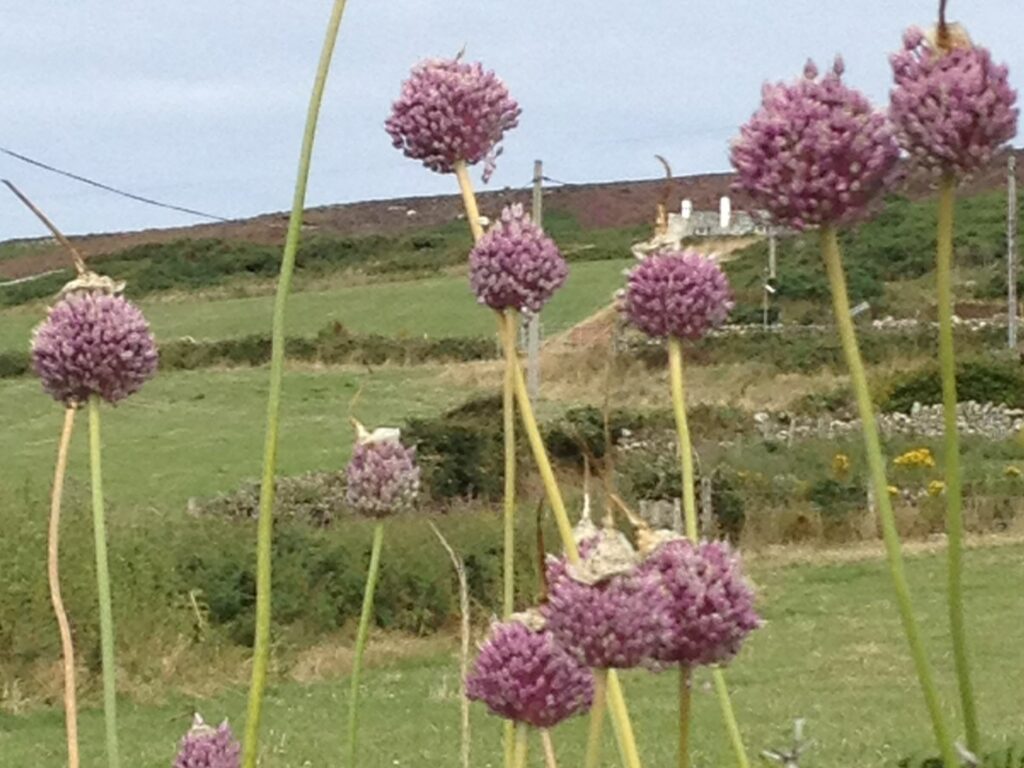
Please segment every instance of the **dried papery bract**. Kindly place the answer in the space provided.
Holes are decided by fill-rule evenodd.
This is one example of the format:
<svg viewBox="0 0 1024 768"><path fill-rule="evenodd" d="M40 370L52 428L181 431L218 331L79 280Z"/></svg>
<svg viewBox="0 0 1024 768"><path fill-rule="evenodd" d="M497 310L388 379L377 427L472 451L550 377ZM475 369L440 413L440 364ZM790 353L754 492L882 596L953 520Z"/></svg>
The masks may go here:
<svg viewBox="0 0 1024 768"><path fill-rule="evenodd" d="M497 75L480 64L451 59L434 58L418 63L404 83L385 126L394 146L435 172L454 173L459 162L473 165L483 160L485 182L493 171L500 143L505 133L517 126L521 110Z"/></svg>
<svg viewBox="0 0 1024 768"><path fill-rule="evenodd" d="M382 428L369 433L359 422L354 421L357 438L346 472L347 481L346 498L349 505L363 514L378 519L374 529L368 571L355 647L348 705L347 764L353 768L357 765L356 754L360 673L370 625L373 620L374 597L379 572L384 533L383 518L389 515L408 511L414 508L419 493L421 471L415 460L415 449L402 445L399 430Z"/></svg>
<svg viewBox="0 0 1024 768"><path fill-rule="evenodd" d="M226 719L216 728L207 725L199 714L196 714L191 728L183 738L173 768L240 768L240 745Z"/></svg>
<svg viewBox="0 0 1024 768"><path fill-rule="evenodd" d="M831 289L835 317L860 415L871 478L898 607L937 742L948 766L958 761L913 608L894 517L874 408L851 316L836 227L861 216L893 175L899 153L894 133L884 115L872 108L866 97L843 83L841 65L819 81L815 67L809 63L804 77L794 83L764 86L761 105L732 144L731 158L737 173L736 186L772 215L776 223L800 229L818 225L822 251Z"/></svg>
<svg viewBox="0 0 1024 768"><path fill-rule="evenodd" d="M943 17L931 36L914 27L904 32L903 49L890 57L895 83L890 95L890 116L898 131L899 140L914 165L940 175L939 188L936 274L940 370L943 389L946 527L948 536L948 601L953 651L968 748L975 754L980 754L981 741L970 671L962 578L963 516L954 347L952 274L954 205L957 177L974 172L1016 133L1018 114L1015 91L1009 85L1007 66L994 63L988 49L973 45L962 26L947 25Z"/></svg>

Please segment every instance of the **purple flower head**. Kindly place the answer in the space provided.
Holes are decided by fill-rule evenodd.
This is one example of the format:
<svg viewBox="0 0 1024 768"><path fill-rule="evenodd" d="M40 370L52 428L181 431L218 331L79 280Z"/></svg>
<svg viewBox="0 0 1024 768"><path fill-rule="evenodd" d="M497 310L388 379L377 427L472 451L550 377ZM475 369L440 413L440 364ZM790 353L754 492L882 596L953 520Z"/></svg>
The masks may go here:
<svg viewBox="0 0 1024 768"><path fill-rule="evenodd" d="M654 654L655 661L690 666L725 663L737 654L746 635L762 623L754 609L754 593L743 576L739 560L726 543L713 541L694 544L685 538L661 544L644 562L640 570L661 581L661 590L658 611L663 613L669 629Z"/></svg>
<svg viewBox="0 0 1024 768"><path fill-rule="evenodd" d="M493 625L490 636L478 655L475 665L467 680L467 697L485 703L493 714L540 728L550 728L571 716L586 711L590 706L593 694L593 680L591 672L558 644L551 632L532 621L530 626L516 619Z"/></svg>
<svg viewBox="0 0 1024 768"><path fill-rule="evenodd" d="M863 94L844 85L841 76L844 66L839 58L831 71L819 79L816 65L808 61L803 78L793 83L764 84L761 105L731 145L731 161L737 172L736 188L749 194L756 204L766 209L778 223L800 229L825 224L842 223L858 217L892 177L900 153L893 132L884 115L874 109Z"/></svg>
<svg viewBox="0 0 1024 768"><path fill-rule="evenodd" d="M402 87L401 96L393 103L391 115L384 123L395 147L401 149L406 156L421 161L428 168L439 173L452 173L456 162L461 160L470 166L485 159L484 181L488 181L500 149L496 149L505 132L517 126L521 110L501 80L491 71L485 71L480 63L466 63L457 59L428 59L416 65Z"/></svg>
<svg viewBox="0 0 1024 768"><path fill-rule="evenodd" d="M599 540L597 547L592 547L579 566L567 564L564 559L549 558L547 566L549 601L544 608L547 626L561 644L587 666L595 668L633 668L650 658L663 639L667 626L663 612L651 610L651 606L659 604L660 580L635 568L636 557L630 548L631 558L619 558L625 569L610 562L611 568L599 565L595 569L590 561L601 558L604 548ZM601 579L601 570L610 574Z"/></svg>
<svg viewBox="0 0 1024 768"><path fill-rule="evenodd" d="M631 323L649 335L655 337L671 336L688 339L699 339L710 330L724 322L733 306L731 290L726 276L714 261L693 249L680 251L661 250L646 257L630 271L627 286L620 296L620 306Z"/></svg>
<svg viewBox="0 0 1024 768"><path fill-rule="evenodd" d="M470 254L470 283L479 303L499 311L513 309L537 313L565 281L568 273L566 263L554 241L532 222L520 204L504 208L500 219L480 238Z"/></svg>
<svg viewBox="0 0 1024 768"><path fill-rule="evenodd" d="M395 435L391 434L378 438L365 432L362 425L358 425L360 436L346 469L347 476L346 501L353 508L366 515L380 517L412 509L420 489L420 469L416 462L415 448L406 448Z"/></svg>
<svg viewBox="0 0 1024 768"><path fill-rule="evenodd" d="M890 117L897 129L900 143L910 154L915 164L925 169L966 174L976 170L990 159L994 151L1015 136L1017 128L1018 110L1015 106L1017 93L1009 84L1007 66L995 64L987 48L972 45L966 40L947 51L938 50L920 29L913 28L904 33L904 49L890 56L895 85L890 94Z"/></svg>
<svg viewBox="0 0 1024 768"><path fill-rule="evenodd" d="M64 296L50 310L47 318L33 332L31 347L34 370L42 381L44 389L57 400L68 405L81 404L94 394L113 404L136 392L156 372L158 355L149 326L139 309L120 295L92 292L74 292Z"/></svg>
<svg viewBox="0 0 1024 768"><path fill-rule="evenodd" d="M173 768L240 768L240 746L226 720L216 729L205 724L197 713L193 726L182 740Z"/></svg>

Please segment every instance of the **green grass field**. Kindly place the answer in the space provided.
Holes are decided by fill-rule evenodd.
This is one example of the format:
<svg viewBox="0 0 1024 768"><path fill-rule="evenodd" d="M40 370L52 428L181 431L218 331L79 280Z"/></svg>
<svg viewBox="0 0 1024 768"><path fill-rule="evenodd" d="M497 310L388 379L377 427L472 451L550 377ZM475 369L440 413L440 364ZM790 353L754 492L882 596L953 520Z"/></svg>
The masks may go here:
<svg viewBox="0 0 1024 768"><path fill-rule="evenodd" d="M151 381L140 393L116 408L103 408L104 464L107 498L117 506L182 508L190 496L205 496L236 488L244 479L259 477L262 455L268 372L262 368L165 373ZM362 388L356 414L368 424L400 423L408 416L433 414L458 402L468 394L437 383L437 368L419 367L414 369L290 370L285 376L279 466L282 475L317 469L340 469L347 460L353 439L348 410L353 396ZM0 381L0 432L7 447L0 469L3 486L47 488L64 410L44 393L35 377ZM69 478L88 482L87 421L84 410L79 417L70 461Z"/></svg>
<svg viewBox="0 0 1024 768"><path fill-rule="evenodd" d="M339 321L354 331L394 335L465 336L489 335L495 331L493 313L477 305L464 275L398 282L390 282L297 293L289 299L288 335L311 336L331 321ZM244 298L211 300L145 301L141 303L159 341L188 335L200 339L221 339L255 333L269 333L273 295ZM622 271L631 260L572 263L568 282L544 310L544 325L548 334L564 330L610 303L615 290L623 284ZM5 310L0 315L0 351L26 348L32 327L45 315L39 304Z"/></svg>
<svg viewBox="0 0 1024 768"><path fill-rule="evenodd" d="M930 731L890 594L887 574L881 559L842 564L780 566L753 564L767 626L755 634L727 674L746 742L753 755L767 747L787 746L794 718L807 718L808 735L815 743L804 764L829 768L891 767L899 757L931 750ZM409 659L366 674L361 715L362 768L405 766L448 768L458 764L458 676L454 656ZM1019 636L1024 597L1016 587L1024 577L1024 548L1017 545L968 552L966 581L981 717L989 749L1020 740L1024 690L1018 683L1024 652ZM272 687L266 705L263 768L326 768L337 765L341 754L347 680L337 679L309 685L282 683ZM244 721L244 691L232 690L208 701L170 693L159 706L124 706L122 718L122 759L133 768L166 768L195 708L211 720L227 716L238 726ZM674 764L674 675L626 674L625 686L646 766L658 768ZM932 658L940 674L948 716L955 722L954 695L942 589L944 582L944 558L933 555L911 557L908 568ZM62 715L55 709L18 716L0 715L0 764L13 767L58 765L63 753ZM732 766L709 677L702 671L696 678L694 741L696 766ZM474 766L499 766L500 725L474 703ZM579 765L586 724L579 718L554 731L562 766ZM82 718L83 766L102 765L102 717L93 707ZM607 736L604 766L616 766L614 745ZM531 765L540 765L539 747L535 742Z"/></svg>

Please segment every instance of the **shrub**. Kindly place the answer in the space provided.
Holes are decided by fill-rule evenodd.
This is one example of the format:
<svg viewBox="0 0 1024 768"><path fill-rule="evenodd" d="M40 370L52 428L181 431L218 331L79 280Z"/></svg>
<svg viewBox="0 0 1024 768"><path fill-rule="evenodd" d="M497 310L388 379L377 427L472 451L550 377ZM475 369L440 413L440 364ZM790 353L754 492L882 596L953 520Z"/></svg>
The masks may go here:
<svg viewBox="0 0 1024 768"><path fill-rule="evenodd" d="M972 401L983 403L1003 404L1015 408L1024 407L1024 373L1019 362L1004 360L962 360L957 365L956 379L959 402ZM937 365L931 365L898 377L891 383L881 403L883 410L890 412L909 412L915 403L933 404L942 402L941 382Z"/></svg>

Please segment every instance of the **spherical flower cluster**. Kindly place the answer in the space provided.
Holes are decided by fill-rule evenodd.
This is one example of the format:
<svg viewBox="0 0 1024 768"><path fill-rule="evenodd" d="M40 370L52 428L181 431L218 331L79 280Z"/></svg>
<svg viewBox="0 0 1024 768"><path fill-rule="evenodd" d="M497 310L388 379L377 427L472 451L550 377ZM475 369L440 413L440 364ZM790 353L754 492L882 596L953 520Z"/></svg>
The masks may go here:
<svg viewBox="0 0 1024 768"><path fill-rule="evenodd" d="M890 95L890 116L897 128L900 143L911 155L915 164L930 170L970 173L988 161L996 149L1015 136L1017 124L1016 91L1009 86L1007 66L994 64L989 50L964 41L947 51L937 50L920 29L910 28L904 35L904 49L890 57L895 83Z"/></svg>
<svg viewBox="0 0 1024 768"><path fill-rule="evenodd" d="M724 273L715 262L693 249L687 249L682 251L662 250L649 255L630 271L626 288L620 296L622 309L631 323L649 335L655 337L671 336L688 339L698 339L725 320L733 305L730 286Z"/></svg>
<svg viewBox="0 0 1024 768"><path fill-rule="evenodd" d="M47 319L34 330L31 347L33 366L46 391L57 400L68 405L82 404L93 394L113 404L136 392L156 372L158 357L156 347L147 322L138 308L120 295L92 292L76 292L65 296L50 309Z"/></svg>
<svg viewBox="0 0 1024 768"><path fill-rule="evenodd" d="M659 545L643 563L641 571L660 579L662 592L657 610L662 611L669 628L653 655L657 662L692 666L724 663L736 656L746 635L761 624L754 608L753 591L743 577L739 561L726 543L711 541L696 545L684 538Z"/></svg>
<svg viewBox="0 0 1024 768"><path fill-rule="evenodd" d="M589 708L593 694L593 674L557 643L550 631L542 628L530 627L516 619L494 625L490 636L477 658L474 668L467 680L467 697L485 703L494 714L539 728L550 728L564 720Z"/></svg>
<svg viewBox="0 0 1024 768"><path fill-rule="evenodd" d="M462 161L471 166L485 158L485 182L493 169L495 157L501 152L495 149L506 131L516 127L521 111L516 101L511 98L505 85L492 71L485 71L480 63L467 63L456 59L427 59L414 67L409 78L403 83L400 97L392 105L392 112L385 125L395 147L401 149L407 157L419 160L431 170L443 173L453 173L456 162Z"/></svg>
<svg viewBox="0 0 1024 768"><path fill-rule="evenodd" d="M173 768L240 768L240 746L226 720L216 729L205 724L197 713L193 726L182 740Z"/></svg>
<svg viewBox="0 0 1024 768"><path fill-rule="evenodd" d="M749 194L753 201L767 210L777 222L801 230L812 226L845 222L857 217L890 180L900 153L892 129L884 115L874 109L863 94L842 84L842 62L838 58L832 71L819 79L817 68L809 61L801 81L763 85L761 106L731 144L731 161L737 172L736 188Z"/></svg>
<svg viewBox="0 0 1024 768"><path fill-rule="evenodd" d="M634 569L591 584L573 577L573 568L555 559L548 564L549 601L544 610L548 627L561 644L590 668L634 668L651 657L661 641L667 626L663 613L651 610L659 595L660 581L649 574Z"/></svg>
<svg viewBox="0 0 1024 768"><path fill-rule="evenodd" d="M346 502L357 511L370 516L379 517L410 510L414 505L420 489L420 469L416 462L415 449L406 447L396 439L362 442L357 443L346 469L347 480Z"/></svg>
<svg viewBox="0 0 1024 768"><path fill-rule="evenodd" d="M565 260L553 240L531 221L520 204L504 208L500 219L483 235L470 254L470 283L478 302L499 311L509 309L537 312L565 282L568 272Z"/></svg>

